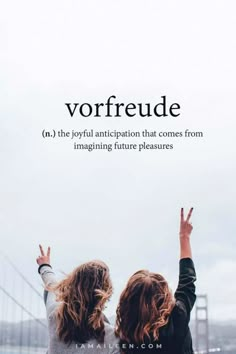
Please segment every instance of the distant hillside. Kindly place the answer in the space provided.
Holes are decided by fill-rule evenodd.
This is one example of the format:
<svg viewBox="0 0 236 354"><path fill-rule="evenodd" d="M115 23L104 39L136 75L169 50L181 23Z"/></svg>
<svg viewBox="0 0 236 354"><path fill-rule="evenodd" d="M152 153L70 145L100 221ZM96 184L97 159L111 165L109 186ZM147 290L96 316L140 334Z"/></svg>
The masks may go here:
<svg viewBox="0 0 236 354"><path fill-rule="evenodd" d="M27 346L46 347L48 342L48 336L47 327L44 327L37 322L33 320L28 320L30 321L25 321L17 323L0 322L1 333L0 334L0 345L2 345ZM46 320L39 320L41 321L47 326Z"/></svg>
<svg viewBox="0 0 236 354"><path fill-rule="evenodd" d="M234 350L234 353L236 353L236 321L228 322L215 322L217 321L211 322L210 320L209 325L209 342L210 348L217 348L217 347L229 350ZM195 320L191 321L191 330L194 344L195 342Z"/></svg>

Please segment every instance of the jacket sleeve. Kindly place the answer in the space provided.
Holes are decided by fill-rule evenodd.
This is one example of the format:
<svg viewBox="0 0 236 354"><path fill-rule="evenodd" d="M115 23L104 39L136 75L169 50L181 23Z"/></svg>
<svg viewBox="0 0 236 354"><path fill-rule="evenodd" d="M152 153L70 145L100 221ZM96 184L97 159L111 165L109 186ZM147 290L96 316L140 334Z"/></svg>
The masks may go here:
<svg viewBox="0 0 236 354"><path fill-rule="evenodd" d="M45 265L47 264L43 265L39 268L39 275L40 273L42 279L45 286L49 286L54 284L57 282L55 274L52 269L50 265ZM49 291L45 289L44 292L44 302L46 307L47 317L48 319L50 315L55 309L58 305L58 303L56 300L55 294L51 291Z"/></svg>
<svg viewBox="0 0 236 354"><path fill-rule="evenodd" d="M196 275L195 270L194 264L191 258L184 258L180 260L179 267L179 279L178 286L175 293L176 303L177 306L182 309L187 317L188 322L190 318L190 313L194 305L196 299L195 288Z"/></svg>

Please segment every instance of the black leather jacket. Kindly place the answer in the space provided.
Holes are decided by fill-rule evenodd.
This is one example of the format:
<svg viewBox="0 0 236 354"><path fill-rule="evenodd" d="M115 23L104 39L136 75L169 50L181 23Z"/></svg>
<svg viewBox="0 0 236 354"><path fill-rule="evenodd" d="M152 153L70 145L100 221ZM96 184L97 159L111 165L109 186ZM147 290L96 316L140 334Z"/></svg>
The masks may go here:
<svg viewBox="0 0 236 354"><path fill-rule="evenodd" d="M165 326L160 328L158 342L149 343L145 343L144 348L125 350L126 353L139 354L160 354L193 354L191 333L189 328L190 314L196 299L194 282L196 281L196 275L193 261L189 258L180 259L179 268L179 280L177 289L174 295L176 300L176 303L169 318L168 322Z"/></svg>
<svg viewBox="0 0 236 354"><path fill-rule="evenodd" d="M189 328L190 314L196 299L194 282L196 281L196 275L193 261L189 258L185 258L180 260L179 269L179 280L177 289L175 293L176 304L172 312L167 325L160 330L160 335L159 342L162 343L163 351L159 353L178 354L193 354L191 333Z"/></svg>

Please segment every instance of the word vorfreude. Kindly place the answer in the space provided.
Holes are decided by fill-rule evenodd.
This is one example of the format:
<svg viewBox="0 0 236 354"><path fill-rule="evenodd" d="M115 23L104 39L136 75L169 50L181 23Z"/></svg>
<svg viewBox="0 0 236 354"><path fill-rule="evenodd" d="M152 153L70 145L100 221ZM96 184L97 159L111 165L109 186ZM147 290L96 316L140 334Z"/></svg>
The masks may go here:
<svg viewBox="0 0 236 354"><path fill-rule="evenodd" d="M93 103L95 104L87 103L65 103L69 113L70 117L78 116L87 117L123 117L121 116L133 117L137 116L144 117L168 117L166 116L178 117L179 115L180 105L177 103L167 104L167 100L166 96L161 96L161 101L155 104L147 103L115 103L116 97L114 94L107 99L106 103Z"/></svg>

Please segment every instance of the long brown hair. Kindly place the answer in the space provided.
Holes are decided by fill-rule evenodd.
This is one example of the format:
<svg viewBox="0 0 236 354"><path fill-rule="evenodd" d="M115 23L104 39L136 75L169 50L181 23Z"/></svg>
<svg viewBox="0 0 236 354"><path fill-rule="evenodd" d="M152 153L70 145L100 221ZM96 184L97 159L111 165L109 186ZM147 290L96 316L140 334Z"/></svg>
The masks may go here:
<svg viewBox="0 0 236 354"><path fill-rule="evenodd" d="M120 296L120 300L117 309L116 330L116 334L120 337L121 343L136 345L144 343L157 341L159 337L159 329L167 324L169 316L174 306L175 302L168 284L162 275L156 273L152 273L146 270L140 270L133 275L129 280L126 287Z"/></svg>
<svg viewBox="0 0 236 354"><path fill-rule="evenodd" d="M105 331L104 330L104 317L102 313L105 304L112 294L112 286L109 273L109 269L106 264L101 261L93 261L83 264L78 267L64 279L49 289L50 290L55 292L56 298L60 303L56 311L57 334L62 341L68 345L74 342L82 344L87 342L90 338L96 338L101 344L104 340Z"/></svg>

